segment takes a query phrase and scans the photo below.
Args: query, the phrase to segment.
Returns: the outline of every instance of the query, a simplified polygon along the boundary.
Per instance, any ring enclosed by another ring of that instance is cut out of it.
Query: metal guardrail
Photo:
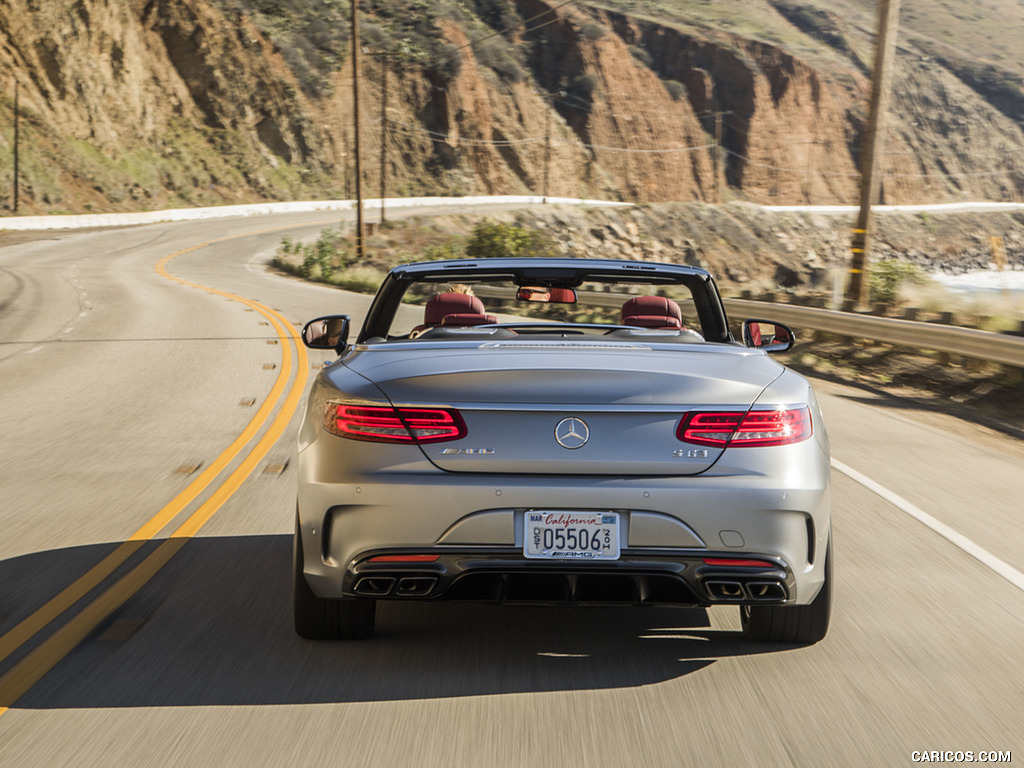
[[[724,303],[730,317],[775,320],[791,325],[800,337],[799,329],[809,329],[850,337],[866,338],[887,343],[941,352],[1024,368],[1024,338],[974,329],[844,312],[816,308],[739,299],[725,299]]]

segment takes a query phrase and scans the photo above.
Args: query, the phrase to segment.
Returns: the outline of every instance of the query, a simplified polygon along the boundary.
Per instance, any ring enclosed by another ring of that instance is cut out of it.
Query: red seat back
[[[429,326],[441,325],[446,316],[456,314],[485,314],[485,307],[479,298],[468,294],[449,292],[431,297],[425,306],[424,325]]]
[[[654,296],[640,296],[629,300],[624,304],[620,312],[620,324],[649,328],[682,328],[682,314],[679,305],[673,300],[664,297]]]

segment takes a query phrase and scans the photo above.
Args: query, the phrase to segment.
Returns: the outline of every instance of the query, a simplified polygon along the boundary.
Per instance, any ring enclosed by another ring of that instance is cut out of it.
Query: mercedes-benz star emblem
[[[574,417],[570,417],[561,420],[555,427],[555,437],[558,443],[565,448],[570,449],[578,449],[588,442],[590,434],[587,424],[581,419]]]

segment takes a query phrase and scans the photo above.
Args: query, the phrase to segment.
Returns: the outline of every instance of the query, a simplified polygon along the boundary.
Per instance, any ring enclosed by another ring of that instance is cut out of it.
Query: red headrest
[[[682,327],[682,314],[679,305],[673,300],[664,297],[654,296],[641,296],[629,300],[624,304],[620,312],[620,325],[638,325],[638,323],[628,322],[628,318],[643,317],[659,317],[663,319],[661,326]],[[641,327],[659,327],[645,324]]]
[[[480,298],[467,294],[450,292],[433,296],[426,304],[424,318],[424,325],[437,325],[441,324],[445,316],[455,314],[483,314],[486,310]]]
[[[634,315],[623,318],[620,323],[622,325],[645,328],[661,328],[681,329],[682,326],[680,321],[674,318],[658,315]]]

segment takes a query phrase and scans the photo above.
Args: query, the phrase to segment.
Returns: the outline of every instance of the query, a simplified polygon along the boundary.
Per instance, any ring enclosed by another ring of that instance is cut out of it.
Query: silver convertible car
[[[399,265],[386,276],[354,341],[344,314],[316,318],[302,332],[307,347],[338,352],[338,360],[324,367],[312,387],[299,436],[297,517],[294,541],[294,620],[299,636],[351,640],[372,636],[377,600],[459,600],[585,604],[739,606],[744,634],[752,640],[805,645],[823,639],[829,625],[832,585],[829,446],[819,407],[809,382],[767,355],[791,349],[795,334],[783,324],[747,319],[736,341],[712,276],[702,269],[678,265],[592,259],[494,258]]]

